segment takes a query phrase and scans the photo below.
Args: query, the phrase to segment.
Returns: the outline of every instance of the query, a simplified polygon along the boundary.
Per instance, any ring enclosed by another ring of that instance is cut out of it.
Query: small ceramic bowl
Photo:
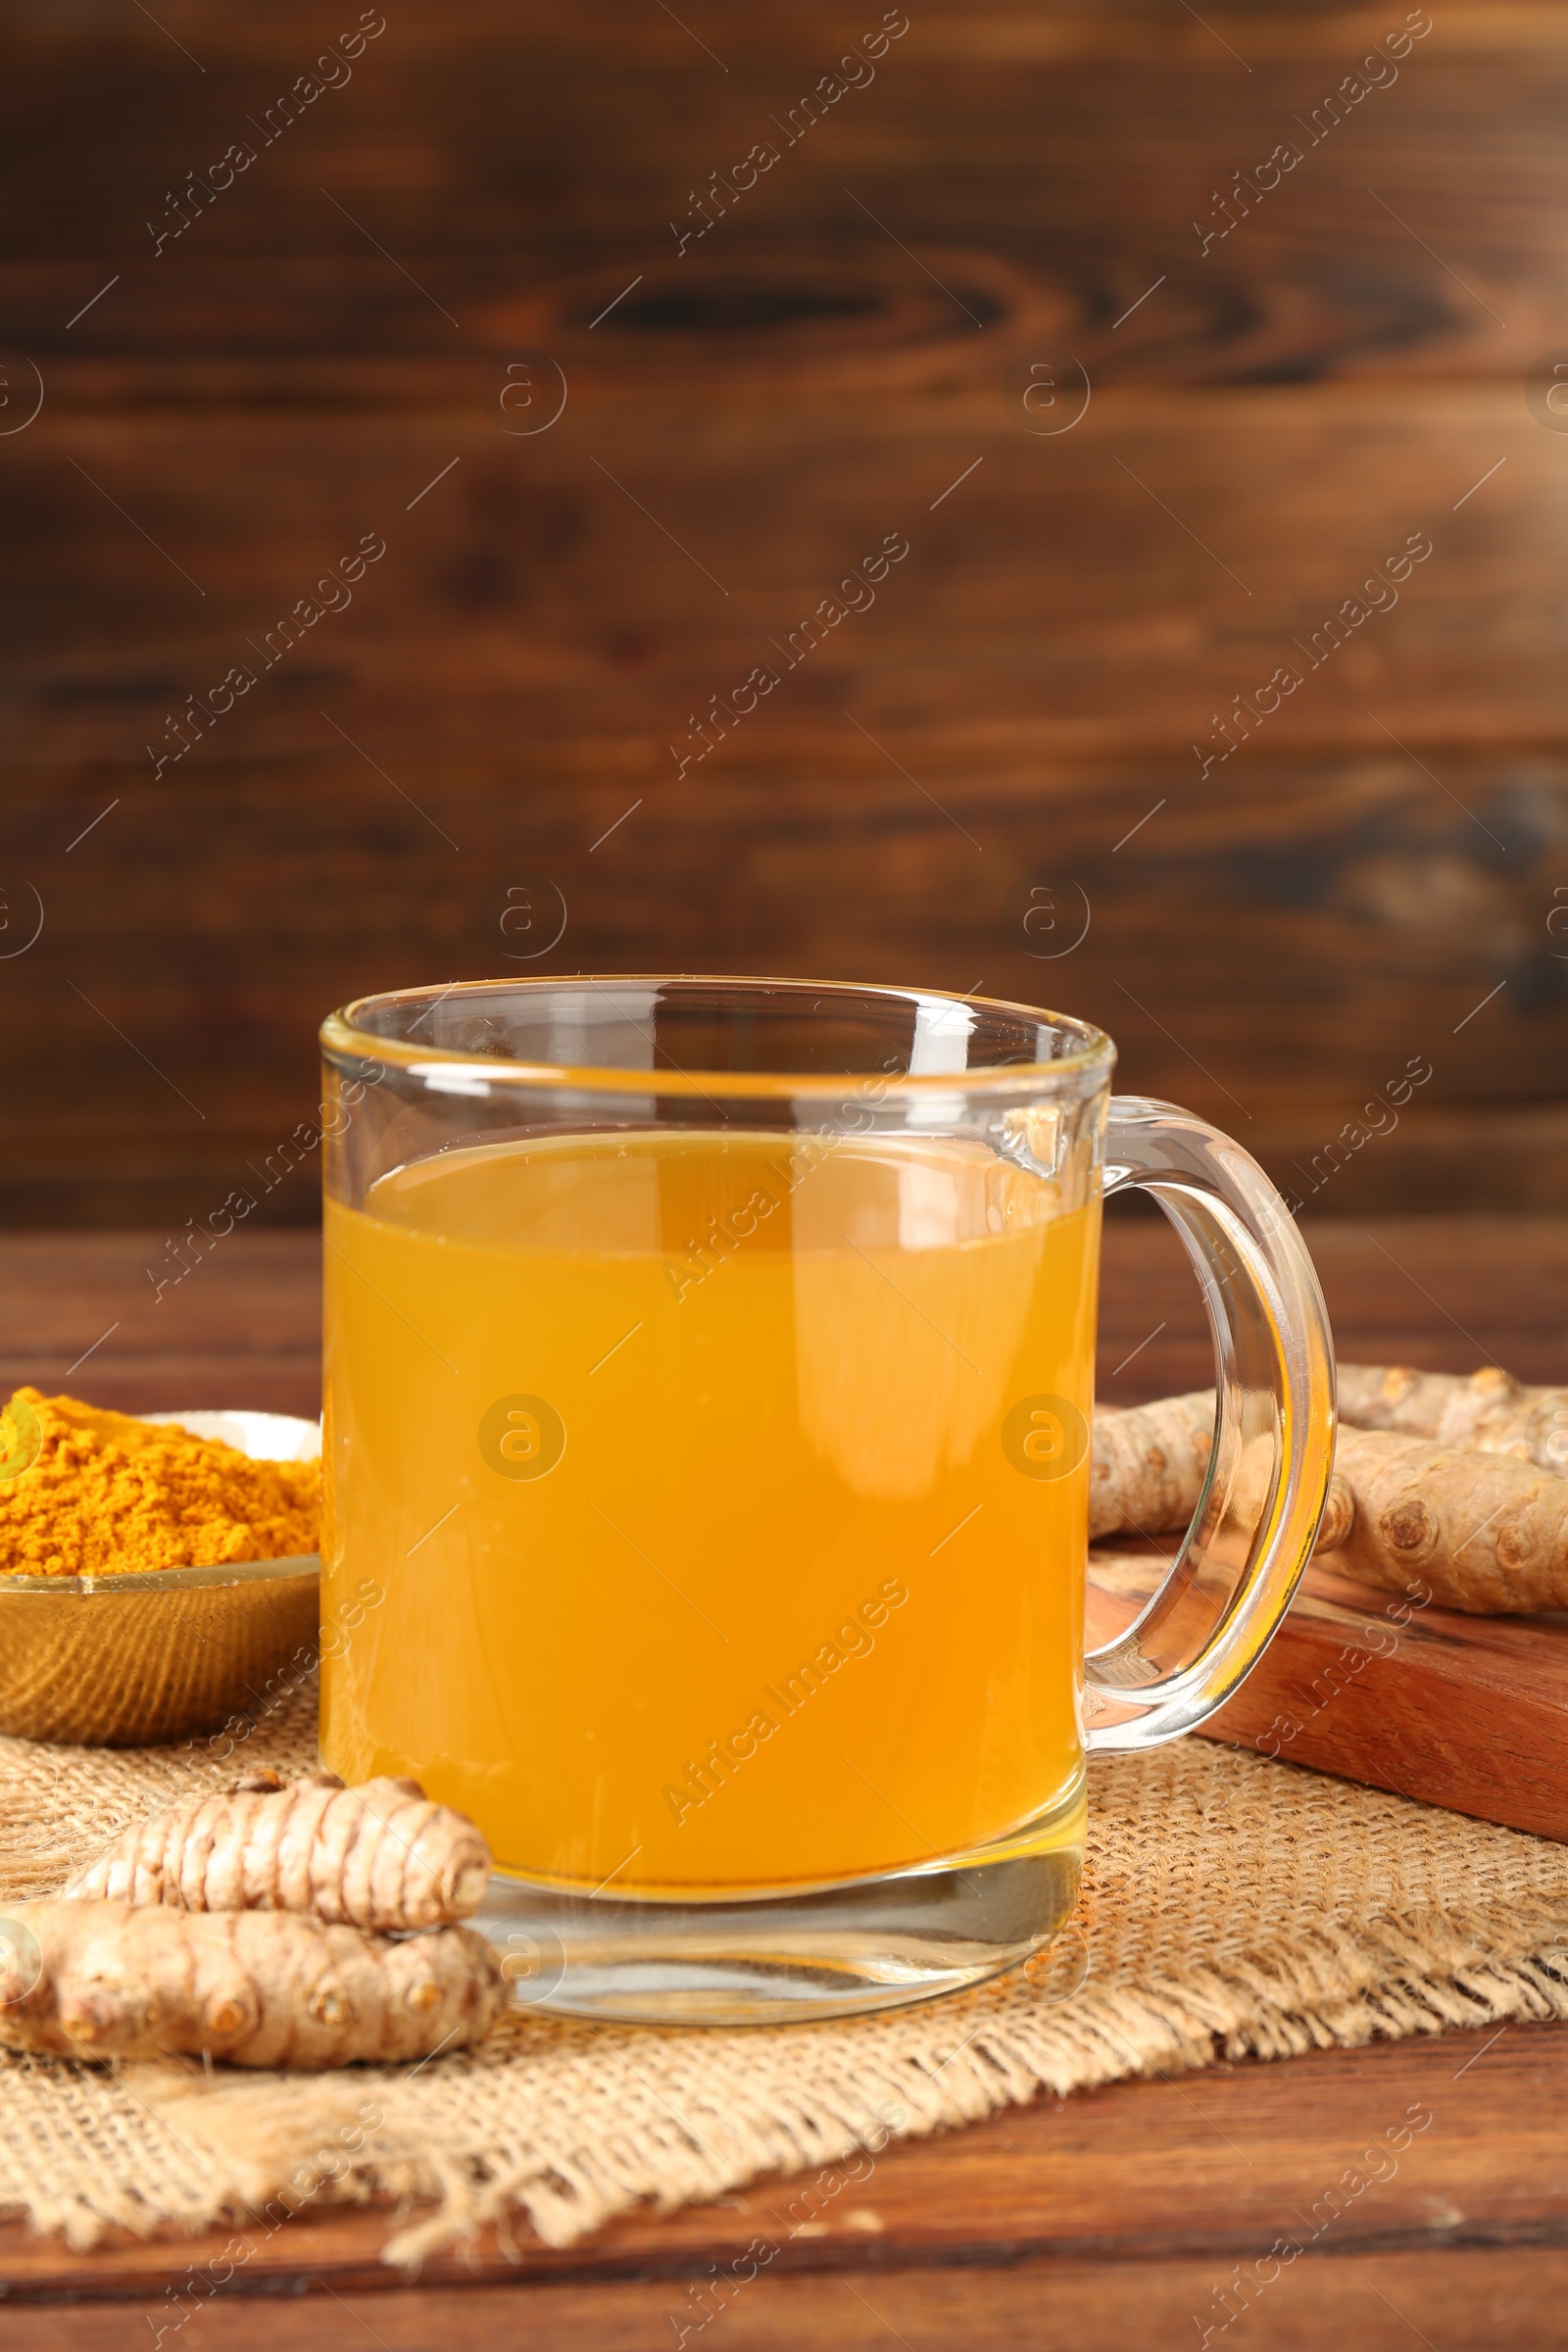
[[[314,1655],[318,1636],[319,1557],[311,1556],[98,1577],[35,1577],[0,1574],[0,1732],[35,1740],[101,1746],[154,1745],[217,1728],[236,1715],[254,1716],[276,1696],[264,1689],[268,1678],[304,1648]],[[266,1412],[198,1410],[139,1416],[224,1441],[257,1459],[308,1460],[320,1453],[320,1427],[308,1420]]]

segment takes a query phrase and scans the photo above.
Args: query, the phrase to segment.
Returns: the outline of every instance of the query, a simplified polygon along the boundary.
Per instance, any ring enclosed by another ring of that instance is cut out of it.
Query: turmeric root
[[[265,1910],[313,1913],[323,1922],[393,1932],[448,1925],[477,1909],[488,1884],[492,1862],[483,1838],[467,1817],[426,1800],[416,1781],[380,1779],[350,1789],[331,1774],[319,1773],[284,1785],[272,1770],[248,1773],[226,1791],[135,1825],[62,1890],[66,1898],[102,1898],[198,1911]]]
[[[204,2053],[243,2066],[315,2070],[360,2061],[408,2062],[481,2039],[501,2010],[506,1995],[496,1954],[479,1934],[461,1926],[394,1941],[289,1913],[184,1914],[165,1906],[53,1899],[19,1905],[0,1923],[0,2046],[73,2056],[132,2058]]]
[[[1491,1423],[1492,1448],[1480,1437],[1470,1446],[1340,1426],[1334,1475],[1315,1550],[1348,1575],[1388,1590],[1411,1592],[1467,1613],[1526,1613],[1568,1608],[1568,1480],[1497,1449],[1495,1443],[1511,1426],[1500,1418]],[[1210,1391],[1095,1419],[1090,1536],[1129,1532],[1152,1534],[1185,1526],[1195,1512],[1207,1467],[1214,1403]],[[1386,1376],[1342,1366],[1341,1379],[1361,1380],[1382,1382]],[[1477,1390],[1481,1384],[1449,1381],[1447,1391]]]
[[[1207,1471],[1214,1424],[1215,1395],[1209,1390],[1096,1417],[1093,1429],[1089,1530],[1091,1539],[1117,1533],[1152,1534],[1188,1524],[1195,1512]]]
[[[1530,1463],[1405,1437],[1349,1429],[1339,1432],[1333,1487],[1317,1549],[1347,1574],[1384,1589],[1422,1594],[1447,1607],[1471,1613],[1524,1613],[1568,1608],[1568,1479],[1551,1477]]]
[[[1490,1452],[1510,1454],[1559,1476],[1568,1476],[1568,1389],[1526,1386],[1494,1366],[1485,1366],[1468,1377],[1419,1372],[1406,1367],[1339,1365],[1339,1415],[1343,1425],[1368,1431],[1384,1431]]]

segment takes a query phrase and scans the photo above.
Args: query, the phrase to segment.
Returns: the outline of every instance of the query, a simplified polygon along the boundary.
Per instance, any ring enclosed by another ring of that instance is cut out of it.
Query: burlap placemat
[[[643,2199],[666,2209],[718,2195],[760,2175],[826,2166],[896,2138],[980,2119],[1010,2102],[1250,2053],[1269,2057],[1457,2026],[1568,2013],[1568,1849],[1191,1738],[1148,1756],[1102,1762],[1091,1778],[1091,1861],[1079,1913],[1049,1958],[976,1992],[873,2020],[749,2032],[620,2030],[513,2017],[477,2051],[425,2065],[289,2077],[184,2065],[124,2067],[15,2057],[0,2064],[0,2206],[85,2246],[113,2223],[140,2231],[242,2219],[266,2235],[311,2197],[392,2198],[386,2258],[404,2262],[521,2207],[542,2238],[562,2246]],[[191,1790],[232,1780],[235,1763],[202,1750],[101,1751],[0,1742],[0,1901],[48,1890],[129,1822]],[[299,1770],[315,1760],[315,1689],[295,1692],[247,1740],[243,1760]]]

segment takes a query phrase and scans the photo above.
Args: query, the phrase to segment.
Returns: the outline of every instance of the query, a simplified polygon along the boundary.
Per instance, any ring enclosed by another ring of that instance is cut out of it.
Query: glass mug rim
[[[353,1000],[322,1021],[319,1036],[323,1052],[334,1058],[391,1064],[415,1076],[451,1069],[477,1072],[501,1087],[648,1097],[652,1085],[660,1096],[739,1101],[835,1100],[847,1084],[874,1079],[881,1099],[919,1099],[935,1095],[1014,1095],[1072,1079],[1107,1078],[1117,1058],[1113,1040],[1093,1023],[1062,1012],[986,997],[902,985],[743,975],[645,973],[581,974],[503,977],[382,991]],[[1041,1058],[1001,1060],[963,1068],[869,1070],[862,1066],[810,1071],[609,1066],[543,1059],[518,1059],[376,1031],[372,1021],[425,1001],[427,1011],[442,1004],[504,994],[514,999],[594,991],[618,993],[633,989],[721,994],[733,1004],[747,998],[818,999],[802,1013],[827,1009],[819,1001],[830,998],[868,1013],[959,1005],[972,1015],[1031,1026],[1042,1037],[1059,1040],[1066,1050]]]

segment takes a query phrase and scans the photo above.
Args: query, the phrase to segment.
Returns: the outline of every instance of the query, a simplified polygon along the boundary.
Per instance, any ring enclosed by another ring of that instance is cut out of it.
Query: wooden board
[[[1568,1841],[1568,1620],[1477,1618],[1358,1586],[1323,1565],[1309,1568],[1285,1622],[1234,1698],[1201,1728],[1202,1736],[1559,1841]],[[1092,1642],[1105,1642],[1124,1629],[1155,1588],[1165,1564],[1153,1547],[1102,1544],[1090,1552],[1088,1619]]]

